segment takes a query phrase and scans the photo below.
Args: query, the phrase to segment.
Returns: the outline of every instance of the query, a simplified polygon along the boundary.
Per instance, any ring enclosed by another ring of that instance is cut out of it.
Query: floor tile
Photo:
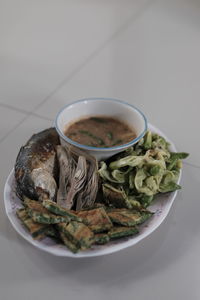
[[[80,1],[64,0],[52,1],[47,0],[39,1],[29,1],[21,0],[14,2],[11,0],[0,0],[0,97],[4,103],[19,107],[29,111],[33,109],[58,86],[63,80],[68,78],[75,72],[108,41],[127,21],[143,7],[147,0],[137,1],[124,0],[123,3],[119,0],[115,1]]]
[[[200,157],[197,150],[200,146],[200,141],[197,137],[197,131],[199,127],[200,95],[200,87],[199,83],[200,73],[200,63],[199,59],[200,45],[200,6],[198,1],[189,1],[156,1],[137,19],[123,32],[117,37],[64,86],[56,93],[36,112],[40,114],[53,118],[58,110],[68,102],[85,97],[112,97],[126,100],[142,109],[150,122],[157,126],[167,134],[176,145],[178,150],[190,152],[189,162],[200,166]]]
[[[18,123],[23,120],[26,115],[20,112],[10,109],[0,106],[0,140],[6,136],[11,130],[13,130]]]

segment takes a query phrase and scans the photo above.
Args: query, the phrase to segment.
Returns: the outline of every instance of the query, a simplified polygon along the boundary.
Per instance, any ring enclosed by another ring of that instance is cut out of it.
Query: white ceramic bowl
[[[138,142],[144,135],[147,130],[147,121],[145,116],[140,110],[133,106],[127,103],[120,100],[109,98],[89,98],[85,99],[79,100],[65,106],[58,114],[55,121],[55,126],[58,133],[61,139],[61,143],[65,146],[70,144],[86,151],[90,154],[97,158],[97,160],[105,159],[117,153],[122,151]],[[126,122],[130,127],[134,128],[137,137],[130,142],[122,145],[107,148],[99,147],[93,147],[80,144],[76,142],[65,136],[64,131],[66,125],[70,123],[78,120],[84,117],[88,117],[92,115],[98,116],[109,116],[117,118],[122,121]]]

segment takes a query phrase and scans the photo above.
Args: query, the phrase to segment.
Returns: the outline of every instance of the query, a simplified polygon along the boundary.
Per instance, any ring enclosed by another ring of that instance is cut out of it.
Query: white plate
[[[16,196],[15,191],[15,186],[14,171],[13,169],[7,179],[4,190],[4,201],[5,205],[6,213],[11,223],[17,232],[25,239],[33,245],[38,248],[44,251],[48,252],[57,256],[72,257],[78,258],[83,257],[91,257],[104,255],[116,252],[118,251],[134,245],[152,233],[161,224],[168,214],[170,209],[177,194],[177,191],[172,193],[163,194],[159,195],[152,205],[148,208],[155,213],[149,220],[139,227],[140,233],[137,235],[132,237],[120,239],[101,246],[94,246],[90,249],[76,254],[71,253],[65,246],[57,243],[50,238],[46,238],[40,241],[34,240],[18,219],[16,215],[16,210],[22,207],[21,200]],[[176,153],[176,149],[174,145],[160,130],[153,126],[149,124],[149,129],[157,133],[166,138],[167,141],[169,141],[171,145],[170,150]],[[181,174],[179,180],[180,183]]]

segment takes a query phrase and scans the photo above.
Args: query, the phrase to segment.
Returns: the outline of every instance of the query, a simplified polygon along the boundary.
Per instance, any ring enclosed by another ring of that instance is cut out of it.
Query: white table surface
[[[199,136],[200,86],[200,0],[168,0],[162,1],[140,0],[105,0],[101,1],[37,0],[0,0],[0,170],[1,174],[0,235],[0,299],[4,300],[49,299],[102,299],[173,300],[180,299],[200,300],[200,202],[199,197],[200,175],[200,140]],[[30,245],[15,232],[5,214],[3,202],[3,189],[6,178],[13,166],[20,146],[34,133],[51,125],[58,110],[68,102],[85,97],[116,97],[134,104],[144,112],[150,122],[160,128],[173,140],[180,151],[188,151],[190,156],[183,166],[182,187],[166,220],[155,232],[137,245],[117,253],[99,258],[81,259],[58,258],[42,252]]]

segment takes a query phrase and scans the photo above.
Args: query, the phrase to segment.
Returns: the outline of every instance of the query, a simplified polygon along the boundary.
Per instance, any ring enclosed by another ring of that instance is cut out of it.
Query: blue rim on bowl
[[[122,150],[129,147],[136,143],[144,136],[146,132],[148,127],[147,122],[147,120],[144,114],[136,107],[124,101],[118,99],[112,98],[92,97],[94,98],[85,98],[71,102],[64,106],[57,114],[54,125],[57,131],[62,138],[67,142],[79,148],[81,148],[85,150],[100,151],[105,151]],[[103,100],[117,102],[130,107],[137,111],[142,117],[144,121],[144,129],[141,134],[134,139],[128,143],[117,146],[111,147],[96,147],[80,144],[67,137],[60,129],[58,125],[58,119],[61,113],[68,107],[72,105],[86,101],[93,101],[95,100]]]

